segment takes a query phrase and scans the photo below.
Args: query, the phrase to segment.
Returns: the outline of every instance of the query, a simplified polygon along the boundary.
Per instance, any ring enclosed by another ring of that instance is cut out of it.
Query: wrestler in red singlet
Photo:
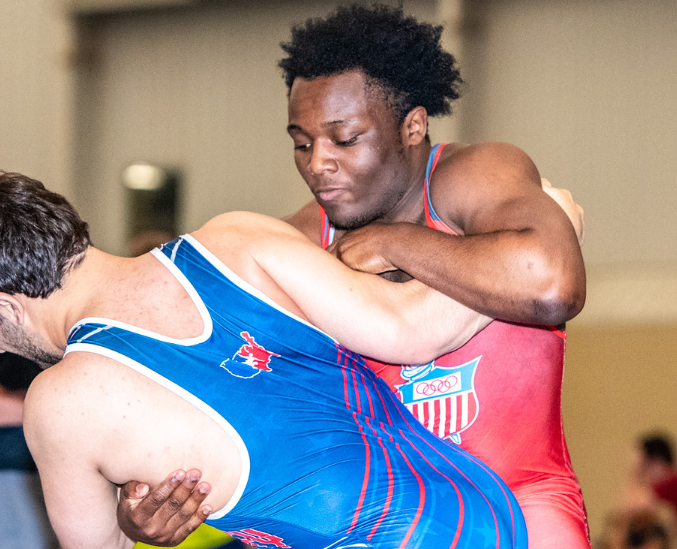
[[[496,320],[462,347],[426,365],[411,366],[387,365],[368,360],[369,365],[399,396],[418,419],[439,436],[450,439],[486,463],[498,473],[515,494],[525,516],[531,549],[590,549],[588,525],[581,491],[570,461],[562,424],[561,397],[566,332],[552,327],[525,326]],[[430,178],[444,144],[432,147],[425,182],[425,213],[428,226],[447,233],[456,234],[435,214],[428,191]],[[323,229],[323,247],[328,246],[333,239],[333,230],[320,206]]]

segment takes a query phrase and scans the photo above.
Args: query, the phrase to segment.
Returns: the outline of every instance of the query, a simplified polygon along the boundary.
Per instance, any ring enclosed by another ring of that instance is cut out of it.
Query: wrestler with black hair
[[[393,366],[370,361],[370,365],[430,430],[476,455],[498,472],[515,494],[525,516],[531,549],[589,549],[590,543],[582,494],[570,461],[562,425],[561,400],[565,337],[564,323],[579,314],[585,300],[585,269],[580,249],[582,222],[576,231],[569,219],[581,214],[569,196],[543,182],[535,165],[524,151],[508,143],[430,144],[427,117],[449,114],[463,84],[454,58],[440,46],[442,27],[422,23],[395,7],[350,5],[294,28],[290,41],[281,45],[287,56],[279,62],[288,88],[288,132],[293,141],[296,166],[316,199],[286,219],[317,244],[329,249],[351,268],[399,279],[415,278],[496,320],[461,348],[424,365]],[[127,532],[145,540],[143,522],[157,526],[158,517],[194,527],[198,512],[186,519],[199,505],[199,495],[189,498],[180,521],[161,504],[173,488],[167,482],[152,492],[154,500],[139,502],[134,484],[123,489],[120,519]],[[185,487],[169,496],[180,503],[185,497]]]
[[[284,72],[284,79],[290,91],[296,78],[311,79],[323,76],[337,75],[350,70],[360,70],[367,78],[367,85],[383,91],[399,125],[416,105],[424,107],[429,117],[451,114],[451,102],[459,98],[462,81],[454,57],[439,46],[443,27],[418,22],[415,18],[403,15],[402,10],[381,6],[370,8],[359,5],[338,8],[334,16],[326,19],[310,19],[304,25],[293,27],[291,40],[280,45],[287,56],[278,63]]]

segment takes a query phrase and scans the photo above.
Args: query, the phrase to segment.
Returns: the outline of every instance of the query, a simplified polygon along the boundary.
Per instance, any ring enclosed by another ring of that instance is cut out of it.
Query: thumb
[[[146,496],[149,492],[150,488],[148,484],[142,483],[137,483],[135,490],[135,496],[138,500]]]
[[[120,494],[120,499],[124,499],[128,500],[133,499],[141,499],[147,495],[150,488],[148,484],[143,483],[135,481],[131,481],[122,486]]]

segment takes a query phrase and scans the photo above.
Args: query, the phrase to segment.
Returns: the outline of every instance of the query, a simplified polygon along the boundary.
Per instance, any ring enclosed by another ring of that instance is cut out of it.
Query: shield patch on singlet
[[[263,371],[272,371],[270,364],[272,358],[281,356],[280,355],[269,351],[255,341],[254,337],[244,330],[240,335],[247,343],[242,345],[235,353],[233,357],[222,362],[220,366],[236,377],[247,379],[254,377]]]
[[[405,384],[396,386],[401,400],[418,420],[429,430],[442,438],[448,438],[458,445],[461,441],[460,434],[474,422],[479,412],[479,403],[475,392],[474,381],[475,372],[481,357],[477,357],[471,361],[459,366],[449,367],[436,365],[435,361],[421,366],[404,366],[400,376],[408,380]]]

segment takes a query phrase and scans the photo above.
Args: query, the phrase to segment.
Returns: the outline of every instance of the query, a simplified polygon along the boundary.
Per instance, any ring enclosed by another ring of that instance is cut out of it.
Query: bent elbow
[[[534,316],[538,319],[540,324],[555,326],[560,325],[576,317],[581,311],[585,303],[586,295],[585,282],[581,283],[570,284],[562,283],[558,284],[553,288],[544,294],[541,299],[534,302]]]

